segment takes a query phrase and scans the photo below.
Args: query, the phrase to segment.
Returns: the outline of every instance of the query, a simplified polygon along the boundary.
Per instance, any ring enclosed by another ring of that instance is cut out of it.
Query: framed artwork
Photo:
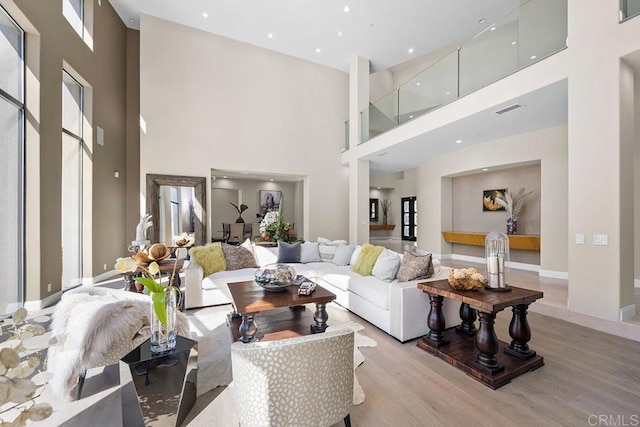
[[[502,196],[506,193],[507,189],[496,189],[492,190],[483,190],[483,211],[488,211],[492,212],[505,211],[506,209],[495,201],[496,197]]]
[[[379,203],[379,199],[375,199],[371,198],[369,202],[370,212],[370,222],[378,222],[379,214],[378,216]]]
[[[278,210],[282,199],[282,192],[278,190],[260,190],[259,193],[260,211],[261,215],[265,215],[267,211]]]

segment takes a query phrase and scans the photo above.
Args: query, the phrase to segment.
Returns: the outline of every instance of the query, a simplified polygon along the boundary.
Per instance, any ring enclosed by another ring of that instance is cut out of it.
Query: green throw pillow
[[[375,246],[368,243],[365,243],[362,247],[360,254],[357,259],[355,264],[352,266],[352,270],[357,273],[363,276],[371,276],[373,268],[379,256],[385,248],[381,246]]]
[[[211,243],[204,246],[199,246],[191,248],[189,252],[190,255],[193,259],[203,270],[204,278],[219,271],[225,271],[227,266],[225,256],[220,242],[215,243]]]

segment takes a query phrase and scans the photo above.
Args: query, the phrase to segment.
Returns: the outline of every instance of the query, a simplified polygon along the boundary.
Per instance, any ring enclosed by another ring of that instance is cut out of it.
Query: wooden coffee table
[[[298,285],[291,285],[282,292],[273,292],[265,290],[254,281],[228,282],[228,287],[232,296],[235,312],[229,315],[229,327],[234,328],[237,323],[234,319],[242,318],[237,330],[239,334],[237,338],[240,342],[247,343],[255,340],[258,329],[255,318],[258,313],[289,307],[294,308],[310,303],[316,303],[316,309],[313,315],[313,321],[308,332],[315,333],[323,332],[327,327],[328,314],[326,310],[326,304],[334,300],[336,295],[318,285],[313,293],[308,296],[298,295]],[[282,321],[282,328],[291,327],[299,330],[299,325],[292,325],[288,323],[299,323],[303,319],[299,316],[294,316],[288,321]],[[235,332],[232,328],[232,334],[236,337]]]

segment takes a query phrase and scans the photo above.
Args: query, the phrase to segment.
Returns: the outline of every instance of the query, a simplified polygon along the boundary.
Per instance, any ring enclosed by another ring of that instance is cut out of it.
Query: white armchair
[[[233,382],[238,419],[243,427],[258,426],[330,426],[344,419],[345,426],[350,427],[349,411],[353,400],[353,362],[354,334],[352,329],[340,329],[335,331],[283,340],[245,344],[238,342],[231,345]]]

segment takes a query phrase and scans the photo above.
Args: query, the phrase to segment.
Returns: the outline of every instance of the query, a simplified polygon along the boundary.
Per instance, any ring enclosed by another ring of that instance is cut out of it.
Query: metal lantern
[[[488,234],[485,239],[486,273],[486,277],[488,281],[486,288],[493,291],[510,291],[509,249],[509,240],[507,235],[501,232],[493,231]]]

